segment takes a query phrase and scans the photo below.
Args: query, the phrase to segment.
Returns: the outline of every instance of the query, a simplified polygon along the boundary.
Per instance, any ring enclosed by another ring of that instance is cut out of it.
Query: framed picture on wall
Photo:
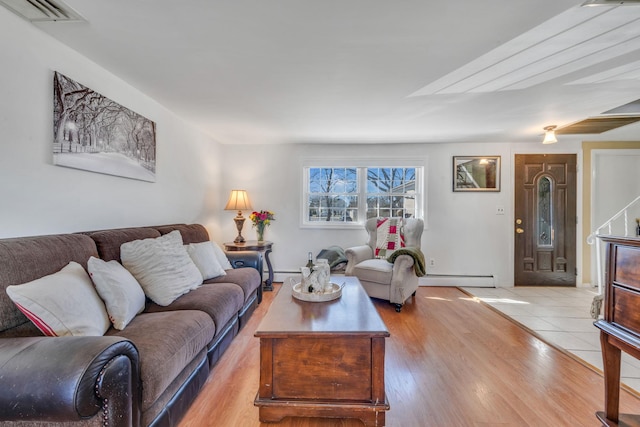
[[[54,72],[53,164],[61,166],[151,182],[155,182],[156,162],[156,126],[154,122],[79,83],[60,73]]]
[[[501,170],[501,156],[453,156],[453,192],[500,192]]]

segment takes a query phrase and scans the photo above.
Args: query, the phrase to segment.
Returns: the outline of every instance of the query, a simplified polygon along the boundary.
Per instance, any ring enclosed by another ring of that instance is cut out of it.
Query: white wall
[[[592,150],[591,172],[592,176],[591,231],[601,226],[640,195],[640,150],[628,149],[608,150]],[[627,212],[627,222],[624,215],[612,223],[611,234],[621,236],[628,235],[635,236],[635,219],[640,217],[640,206],[636,202]],[[598,276],[597,269],[596,249],[591,248],[591,276],[595,284]],[[602,257],[602,263],[605,263],[605,244],[599,241]],[[610,234],[606,228],[601,234]],[[602,264],[602,271],[604,271],[604,264]]]
[[[640,150],[592,150],[592,198],[598,202],[592,204],[592,220],[591,229],[593,230],[607,221],[614,215],[640,195]],[[635,219],[639,208],[635,206],[631,213],[629,225],[632,236],[635,229]],[[612,233],[619,235],[624,235],[624,221],[618,221]]]
[[[2,63],[0,70],[0,237],[34,235],[118,227],[184,222],[201,222],[208,227],[214,238],[218,231],[217,214],[219,207],[219,145],[178,118],[165,108],[116,77],[4,9],[0,7],[0,55]],[[60,167],[52,165],[53,71],[58,71],[157,123],[157,182],[151,183]]]
[[[495,286],[513,286],[513,158],[515,154],[540,153],[579,153],[579,142],[567,140],[553,146],[543,146],[537,141],[530,144],[412,144],[390,145],[370,144],[326,145],[322,144],[253,146],[224,146],[222,150],[224,161],[222,172],[224,177],[222,193],[227,195],[232,188],[244,188],[248,191],[255,210],[267,209],[275,212],[277,218],[267,230],[265,237],[275,243],[271,258],[279,278],[286,277],[286,272],[295,271],[306,262],[306,255],[310,250],[315,255],[323,248],[332,245],[347,247],[365,243],[366,237],[364,230],[339,230],[335,229],[313,230],[300,227],[302,163],[305,158],[370,158],[417,157],[423,159],[426,165],[426,227],[421,244],[426,258],[435,260],[435,268],[428,267],[428,273],[437,275],[492,276]],[[452,159],[453,155],[500,155],[502,162],[501,192],[481,193],[452,192]],[[222,212],[221,235],[230,241],[235,237],[234,212]],[[243,233],[246,238],[255,240],[255,232],[247,220]],[[505,208],[506,215],[495,215],[498,206]]]

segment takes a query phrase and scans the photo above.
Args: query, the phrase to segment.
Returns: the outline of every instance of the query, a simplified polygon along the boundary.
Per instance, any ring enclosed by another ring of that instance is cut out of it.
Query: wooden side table
[[[268,271],[268,278],[264,281],[263,290],[268,291],[273,291],[273,271],[269,256],[272,251],[273,242],[267,241],[248,240],[240,243],[230,242],[224,243],[225,250],[230,252],[237,251],[258,251],[264,254],[265,259]]]

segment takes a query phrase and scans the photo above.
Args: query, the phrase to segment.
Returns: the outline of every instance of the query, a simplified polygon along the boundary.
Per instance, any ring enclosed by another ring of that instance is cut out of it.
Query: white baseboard
[[[419,278],[419,286],[444,286],[449,287],[453,286],[462,287],[495,287],[494,276],[479,276],[457,275],[429,275]]]
[[[419,278],[419,286],[443,286],[450,287],[454,286],[467,287],[495,287],[494,277],[492,276],[450,275],[429,275]],[[291,276],[299,281],[301,277],[300,273],[292,271],[291,272],[282,271],[274,273],[274,282],[283,282]],[[330,275],[335,276],[343,275],[343,273],[333,273]],[[267,274],[265,271],[263,278],[267,278]]]

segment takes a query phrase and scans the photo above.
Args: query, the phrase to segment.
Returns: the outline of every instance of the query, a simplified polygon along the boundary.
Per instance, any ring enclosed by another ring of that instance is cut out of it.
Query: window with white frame
[[[340,227],[361,226],[367,218],[380,217],[422,217],[422,186],[423,166],[348,166],[315,165],[304,167],[303,210],[303,225],[314,227]]]

